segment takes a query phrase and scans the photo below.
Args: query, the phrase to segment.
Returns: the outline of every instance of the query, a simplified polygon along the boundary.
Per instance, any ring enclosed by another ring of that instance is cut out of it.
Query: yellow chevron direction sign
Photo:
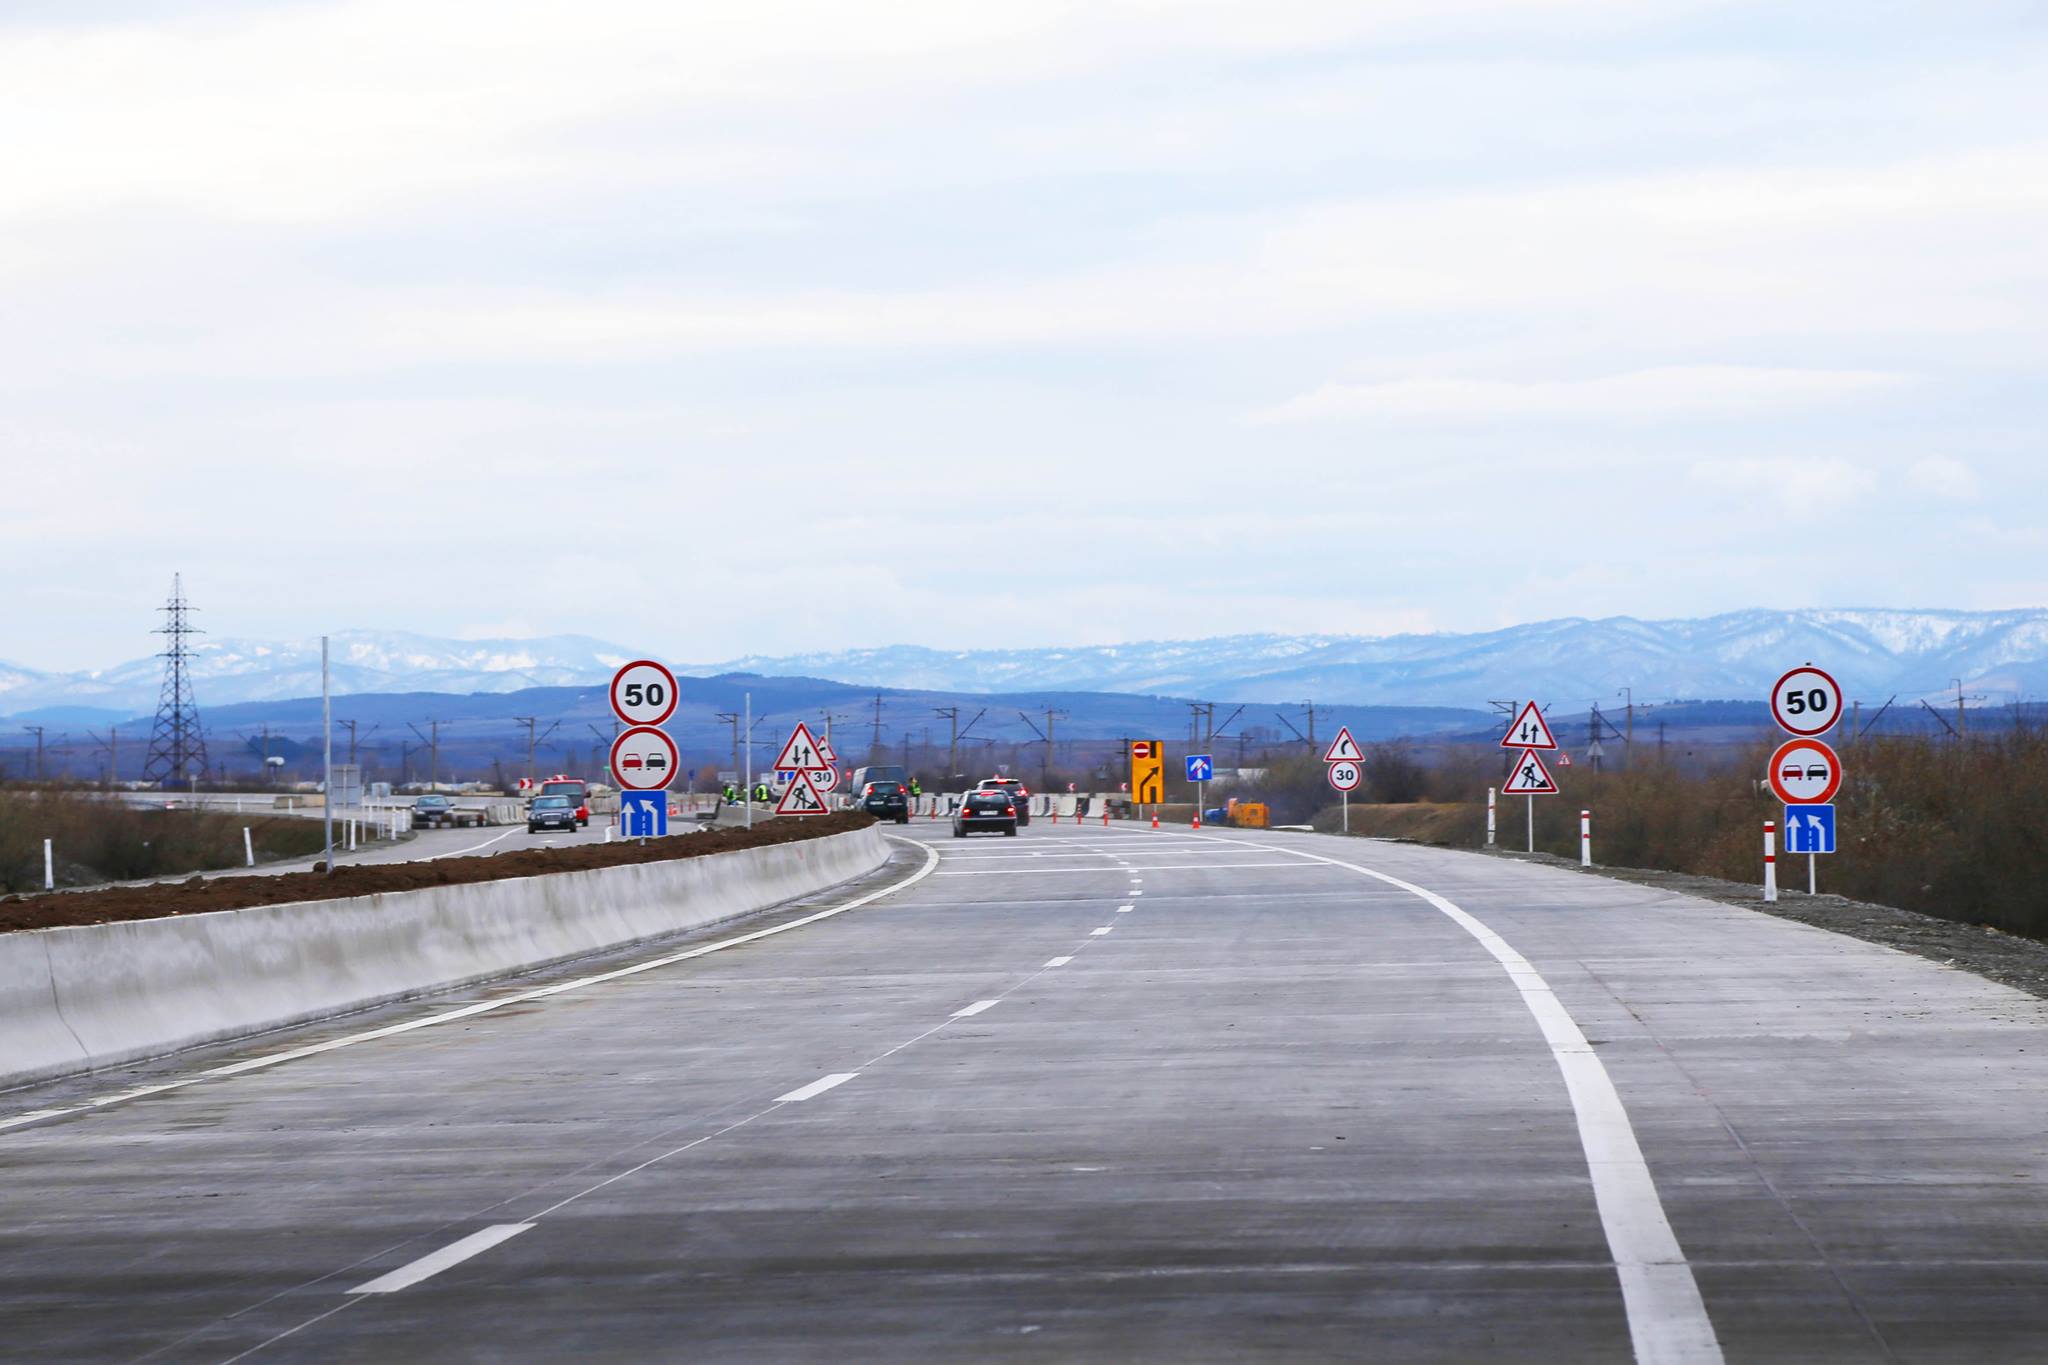
[[[1163,742],[1156,740],[1137,740],[1130,743],[1130,789],[1132,800],[1140,804],[1158,804],[1163,799]]]

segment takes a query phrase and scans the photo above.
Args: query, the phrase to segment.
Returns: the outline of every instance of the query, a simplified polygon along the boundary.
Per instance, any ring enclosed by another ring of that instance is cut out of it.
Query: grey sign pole
[[[325,874],[331,876],[334,850],[333,825],[333,808],[334,796],[332,754],[331,708],[329,670],[329,638],[323,634],[321,641],[322,655],[323,789],[323,814],[325,853]]]

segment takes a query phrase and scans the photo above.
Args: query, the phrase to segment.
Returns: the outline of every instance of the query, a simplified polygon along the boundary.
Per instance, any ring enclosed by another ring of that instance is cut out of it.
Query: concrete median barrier
[[[15,1084],[113,1065],[469,984],[745,914],[868,874],[886,862],[889,848],[878,828],[869,828],[808,840],[661,862],[149,920],[0,934],[0,1084]]]

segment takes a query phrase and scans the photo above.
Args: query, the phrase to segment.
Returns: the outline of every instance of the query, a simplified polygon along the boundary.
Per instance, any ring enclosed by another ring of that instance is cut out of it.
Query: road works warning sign
[[[798,769],[795,778],[784,791],[775,808],[776,815],[805,816],[827,814],[827,805],[813,783],[809,771]]]
[[[1539,754],[1532,749],[1521,752],[1501,790],[1506,795],[1522,795],[1529,796],[1558,794],[1557,785]]]

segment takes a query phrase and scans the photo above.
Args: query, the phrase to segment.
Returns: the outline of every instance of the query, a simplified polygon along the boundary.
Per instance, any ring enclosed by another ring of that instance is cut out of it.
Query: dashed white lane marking
[[[1417,896],[1467,931],[1501,965],[1537,1024],[1565,1081],[1592,1181],[1596,1204],[1620,1283],[1635,1356],[1640,1365],[1720,1365],[1724,1357],[1690,1265],[1672,1230],[1628,1115],[1610,1077],[1586,1037],[1537,969],[1491,928],[1447,898],[1418,885],[1360,865],[1293,848],[1262,844],[1257,847],[1349,870]]]
[[[1141,889],[1128,891],[1128,894],[1134,897],[1141,897],[1146,893]]]
[[[806,1101],[833,1089],[857,1077],[859,1072],[831,1073],[806,1085],[776,1097],[775,1103],[780,1104]]]
[[[1111,933],[1111,926],[1096,927],[1090,931],[1092,936],[1102,936]]]
[[[975,1016],[993,1007],[999,1002],[994,999],[985,999],[953,1012],[952,1018],[966,1018]]]
[[[1051,958],[1045,965],[1046,968],[1055,968],[1062,967],[1070,963],[1073,959],[1072,955],[1068,955]]]
[[[1018,872],[1027,870],[1035,875],[1066,873],[1098,875],[1111,869],[1099,866],[1087,867],[979,869],[971,870],[941,871],[936,875],[944,877],[986,876],[1015,876]],[[1252,863],[1199,863],[1172,865],[1151,865],[1143,870],[1195,870],[1202,871],[1257,868],[1272,869],[1298,868],[1300,864],[1284,862],[1256,862]]]
[[[536,1226],[530,1222],[493,1225],[456,1241],[408,1264],[347,1291],[354,1295],[392,1293],[418,1283],[473,1257]]]
[[[1135,906],[1126,904],[1128,905],[1121,905],[1117,907],[1117,913],[1133,913]]]
[[[883,837],[920,849],[927,859],[922,867],[904,879],[842,905],[784,923],[618,969],[470,1005],[304,1047],[202,1070],[188,1077],[101,1096],[77,1104],[16,1115],[0,1121],[0,1132],[48,1119],[62,1117],[241,1074],[460,1019],[650,971],[776,935],[843,914],[905,889],[933,873],[940,860],[935,847],[887,834]]]

